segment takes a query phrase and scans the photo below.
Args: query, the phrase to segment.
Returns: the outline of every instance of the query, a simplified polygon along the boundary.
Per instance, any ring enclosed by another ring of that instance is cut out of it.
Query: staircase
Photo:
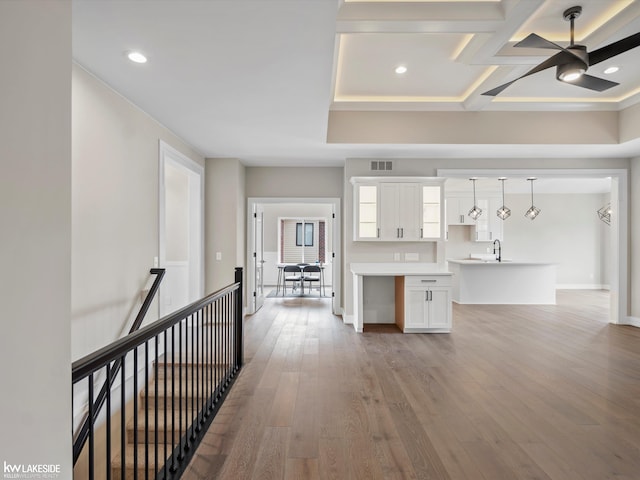
[[[133,479],[177,479],[184,471],[239,373],[243,363],[243,297],[242,268],[235,268],[235,282],[181,309],[143,327],[140,322],[153,298],[151,290],[129,334],[73,362],[71,372],[74,396],[79,399],[72,404],[72,419],[84,417],[74,428],[73,451],[74,479],[100,480],[105,477]],[[157,356],[162,344],[168,356]],[[151,273],[164,274],[164,269],[152,269]],[[157,290],[159,275],[152,288],[153,293]],[[146,383],[141,392],[136,390]]]
[[[137,479],[155,479],[159,468],[163,470],[166,462],[166,475],[161,471],[159,478],[170,477],[177,467],[177,458],[174,463],[169,458],[182,437],[186,449],[197,447],[192,444],[192,428],[201,430],[206,418],[212,414],[206,403],[211,396],[214,387],[228,370],[228,364],[218,363],[213,366],[196,361],[186,360],[179,360],[173,363],[162,358],[153,367],[153,377],[139,395],[137,414],[126,423],[126,442],[124,452],[124,465],[122,459],[122,452],[115,455],[111,463],[112,478],[122,478],[122,466],[124,466],[126,480],[134,480],[137,465]],[[202,414],[203,409],[209,413]]]

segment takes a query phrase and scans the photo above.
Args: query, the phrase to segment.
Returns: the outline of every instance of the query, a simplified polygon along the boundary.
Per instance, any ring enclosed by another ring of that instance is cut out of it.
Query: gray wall
[[[72,354],[75,359],[115,340],[126,323],[134,318],[141,303],[141,292],[150,280],[149,270],[159,253],[159,141],[162,140],[199,164],[205,165],[201,156],[163,126],[79,66],[73,65],[72,122],[73,195],[72,202],[73,235],[72,270]],[[147,322],[157,319],[158,311],[155,305],[147,315]]]
[[[71,353],[70,338],[71,284],[71,2],[30,1],[26,2],[0,1],[0,60],[2,64],[0,122],[0,260],[4,271],[0,279],[2,333],[0,337],[0,375],[2,386],[0,405],[0,461],[11,465],[32,464],[60,464],[60,479],[72,478],[71,443]]]
[[[210,293],[234,282],[235,267],[245,267],[246,243],[246,221],[245,166],[237,159],[208,158],[206,162],[205,175],[205,261],[206,267],[205,292]],[[221,260],[216,259],[216,252],[221,253]]]
[[[295,168],[281,167],[247,167],[246,182],[246,189],[247,197],[320,197],[325,198],[332,197],[342,198],[343,171],[342,167],[326,167],[322,168],[310,167],[299,167]]]

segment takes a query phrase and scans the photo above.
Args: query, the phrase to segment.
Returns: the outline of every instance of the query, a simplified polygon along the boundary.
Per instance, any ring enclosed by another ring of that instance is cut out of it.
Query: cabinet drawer
[[[426,287],[433,286],[449,286],[452,284],[451,275],[425,275],[423,276],[411,275],[409,276],[405,276],[405,286],[422,286]]]

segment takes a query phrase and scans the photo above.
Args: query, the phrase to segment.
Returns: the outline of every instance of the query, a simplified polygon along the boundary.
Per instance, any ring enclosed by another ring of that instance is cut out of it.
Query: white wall
[[[72,261],[72,357],[76,359],[118,338],[124,327],[128,328],[141,303],[141,292],[150,281],[149,269],[153,267],[153,259],[159,255],[159,140],[162,140],[199,164],[204,165],[204,159],[175,135],[79,66],[74,64],[72,74],[72,160],[73,164],[72,231],[73,246]],[[147,315],[147,322],[157,319],[157,301]]]
[[[0,398],[0,462],[12,465],[33,464],[60,465],[59,479],[72,478],[71,443],[71,352],[70,337],[71,281],[71,6],[69,1],[32,1],[28,2],[0,1],[0,60],[2,64],[0,122],[0,260],[4,272],[0,279],[2,333],[0,337],[0,375],[2,386]]]
[[[557,282],[559,287],[574,288],[597,288],[608,283],[608,277],[603,269],[607,244],[604,243],[607,226],[599,220],[596,212],[603,204],[604,198],[603,194],[538,194],[534,196],[535,205],[543,211],[533,222],[524,216],[524,212],[530,207],[531,199],[529,194],[506,194],[504,203],[512,210],[512,215],[504,221],[504,240],[502,244],[502,258],[521,261],[557,262]],[[449,239],[446,243],[447,258],[466,258],[471,253],[486,253],[486,249],[493,247],[491,242],[472,242],[469,237],[473,226],[449,226]],[[482,215],[496,215],[491,210]]]

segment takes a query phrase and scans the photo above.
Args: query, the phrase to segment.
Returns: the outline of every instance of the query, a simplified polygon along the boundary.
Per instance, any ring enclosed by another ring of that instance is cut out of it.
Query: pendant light
[[[475,181],[478,179],[475,177],[473,177],[469,179],[473,182],[473,200],[474,198],[473,207],[469,210],[468,214],[473,220],[477,220],[477,219],[482,213],[482,209],[477,206],[476,202],[476,198]]]
[[[598,210],[597,212],[599,219],[608,225],[612,224],[611,223],[611,215],[612,213],[611,204],[609,203]]]
[[[501,182],[502,186],[502,205],[501,207],[497,209],[497,215],[500,219],[504,220],[508,218],[511,214],[511,210],[507,207],[505,206],[504,191],[504,181],[508,178],[504,177],[500,177],[497,179]]]
[[[533,182],[538,178],[534,177],[530,177],[526,179],[531,182],[531,206],[524,215],[531,220],[534,220],[539,214],[541,211],[540,209],[534,206],[533,199]]]

